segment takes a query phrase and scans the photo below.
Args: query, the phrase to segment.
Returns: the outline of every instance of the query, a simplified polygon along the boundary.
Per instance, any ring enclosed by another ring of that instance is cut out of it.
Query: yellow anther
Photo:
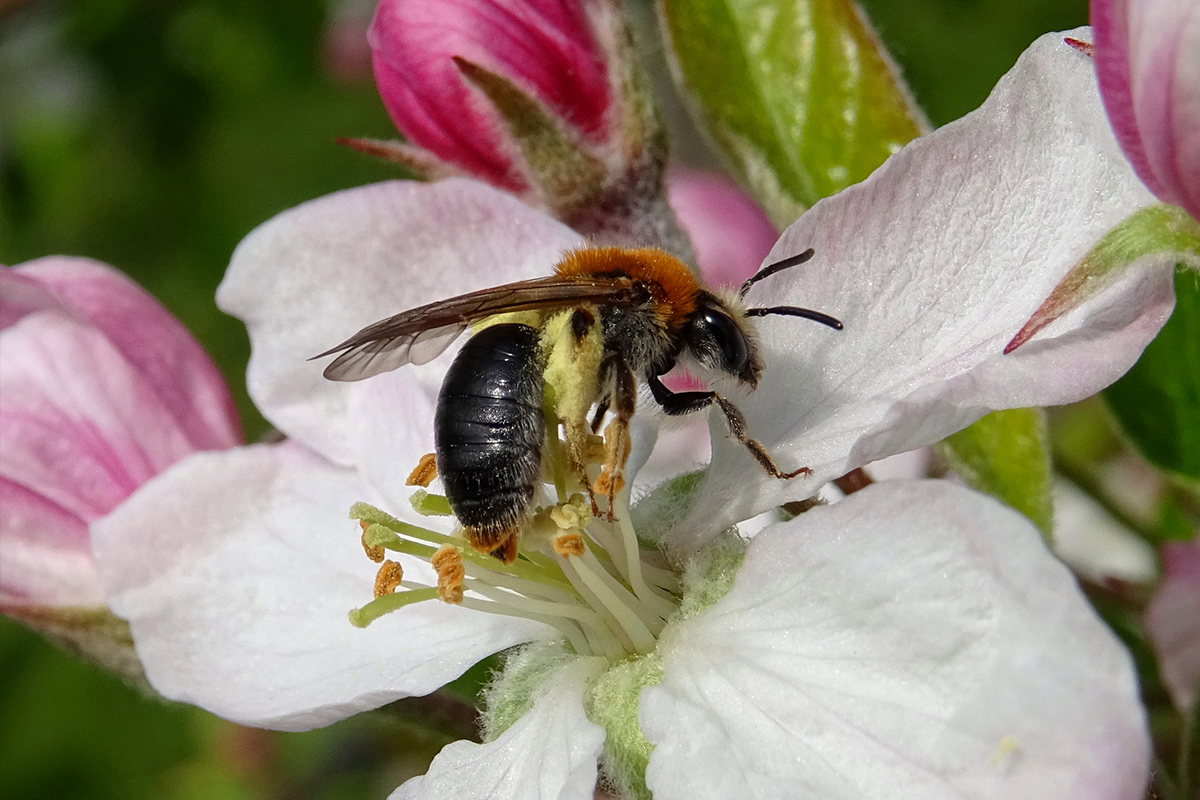
[[[447,544],[438,548],[429,561],[437,573],[438,579],[437,587],[440,599],[444,602],[454,604],[461,603],[463,595],[462,584],[465,573],[460,552],[457,547]]]
[[[362,535],[360,539],[364,550],[368,558],[375,563],[379,563],[383,561],[385,553],[384,548],[379,545],[368,545],[366,541],[366,533],[371,524],[364,520],[360,520],[360,526],[362,530]]]
[[[402,581],[403,572],[400,564],[389,560],[383,562],[375,577],[374,586],[374,597],[379,598],[393,593]]]
[[[428,487],[432,481],[437,475],[437,469],[435,456],[432,452],[422,455],[419,461],[406,480],[406,485],[417,485],[423,487]]]
[[[576,532],[564,533],[554,538],[553,543],[553,548],[556,554],[563,557],[572,556],[583,556],[585,552],[585,545],[583,537],[577,530]]]

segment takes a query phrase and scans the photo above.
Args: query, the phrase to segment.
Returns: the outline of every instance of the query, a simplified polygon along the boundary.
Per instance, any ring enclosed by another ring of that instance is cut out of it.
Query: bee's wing
[[[474,321],[502,313],[560,307],[582,302],[605,304],[621,304],[634,301],[639,294],[628,278],[601,278],[574,275],[548,277],[498,286],[422,306],[371,324],[340,344],[314,357],[318,358],[335,353],[341,353],[323,371],[326,378],[339,381],[357,381],[410,363],[423,364],[438,356]]]

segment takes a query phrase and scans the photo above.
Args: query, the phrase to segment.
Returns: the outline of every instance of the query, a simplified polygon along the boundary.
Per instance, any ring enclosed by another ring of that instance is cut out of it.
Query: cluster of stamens
[[[538,620],[557,628],[575,653],[607,657],[612,662],[652,650],[666,622],[679,607],[679,576],[658,552],[641,548],[630,520],[628,487],[617,483],[612,494],[588,492],[562,458],[556,458],[562,446],[556,425],[548,425],[547,456],[543,461],[547,487],[540,487],[519,535],[516,559],[507,564],[490,554],[475,551],[459,530],[447,535],[399,520],[362,502],[351,508],[351,516],[361,522],[363,547],[370,559],[381,564],[375,583],[375,600],[349,614],[354,625],[365,626],[383,615],[417,602],[436,599],[479,611]],[[437,585],[406,579],[398,561],[386,559],[386,551],[411,556],[432,566]],[[449,514],[446,498],[418,489],[411,500],[416,511],[428,517]],[[586,465],[594,480],[604,469],[602,447],[596,447],[598,459]],[[430,460],[422,459],[425,477],[414,482],[428,484]]]

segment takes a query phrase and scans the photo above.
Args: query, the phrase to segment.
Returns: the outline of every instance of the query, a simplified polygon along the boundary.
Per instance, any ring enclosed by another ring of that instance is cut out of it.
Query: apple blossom
[[[199,450],[231,448],[241,442],[241,433],[230,395],[216,368],[179,322],[142,289],[110,267],[84,258],[49,257],[0,271],[0,610],[54,636],[66,637],[86,648],[103,647],[112,631],[105,619],[105,598],[90,550],[89,525],[114,509],[138,487],[175,462]]]
[[[758,391],[740,401],[754,432],[786,466],[811,465],[814,476],[784,483],[761,475],[717,425],[712,466],[659,488],[629,513],[629,487],[618,494],[615,518],[590,520],[586,502],[557,488],[538,503],[513,567],[468,551],[431,495],[402,486],[405,473],[430,449],[435,393],[448,356],[351,384],[326,382],[306,358],[396,310],[493,284],[541,275],[582,237],[507,195],[470,180],[377,184],[311,201],[262,225],[240,244],[218,295],[219,304],[246,322],[254,348],[247,379],[251,396],[289,441],[192,456],[151,481],[96,526],[94,548],[113,607],[129,621],[150,680],[161,693],[246,724],[300,730],[437,688],[488,654],[525,642],[490,693],[486,744],[454,743],[394,797],[587,797],[596,781],[598,759],[616,790],[665,797],[776,795],[799,788],[823,797],[1138,797],[1145,783],[1149,746],[1131,662],[1021,515],[966,489],[937,482],[889,482],[765,529],[747,543],[729,526],[785,500],[802,499],[842,470],[934,441],[992,409],[1071,400],[1092,394],[1127,368],[1171,311],[1174,252],[1137,259],[1121,278],[1006,356],[1000,351],[1056,284],[1107,230],[1154,200],[1126,164],[1104,118],[1089,62],[1052,34],[1033,44],[980,110],[904,148],[869,180],[817,204],[779,239],[772,258],[816,247],[814,262],[759,283],[753,293],[834,312],[847,324],[842,333],[779,318],[758,326],[768,368]],[[403,571],[370,563],[385,550]],[[434,565],[444,555],[461,562],[461,572]],[[668,561],[646,543],[652,538],[675,557]]]
[[[1094,36],[1094,53],[1100,90],[1116,136],[1139,177],[1163,201],[1178,205],[1200,220],[1200,6],[1191,0],[1091,0],[1090,13]]]

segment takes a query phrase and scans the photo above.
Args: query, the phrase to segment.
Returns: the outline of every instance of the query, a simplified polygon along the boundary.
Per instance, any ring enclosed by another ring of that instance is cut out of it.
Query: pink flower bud
[[[386,107],[397,127],[410,141],[474,176],[503,188],[519,191],[528,187],[528,180],[515,162],[516,151],[503,130],[500,117],[483,95],[465,80],[452,58],[459,57],[507,78],[542,103],[590,142],[603,142],[611,125],[608,115],[612,97],[607,66],[589,20],[585,2],[561,0],[381,0],[369,34],[377,85]]]
[[[1181,206],[1194,217],[1200,218],[1200,5],[1193,0],[1091,0],[1090,12],[1095,40],[1094,54],[1102,97],[1116,136],[1140,178],[1161,200]]]
[[[110,512],[137,488],[180,459],[198,450],[228,448],[242,441],[231,396],[216,368],[183,326],[153,298],[114,269],[89,260],[53,256],[12,268],[0,267],[0,610],[22,618],[21,608],[100,606],[104,599],[92,559],[88,530],[90,522]]]

